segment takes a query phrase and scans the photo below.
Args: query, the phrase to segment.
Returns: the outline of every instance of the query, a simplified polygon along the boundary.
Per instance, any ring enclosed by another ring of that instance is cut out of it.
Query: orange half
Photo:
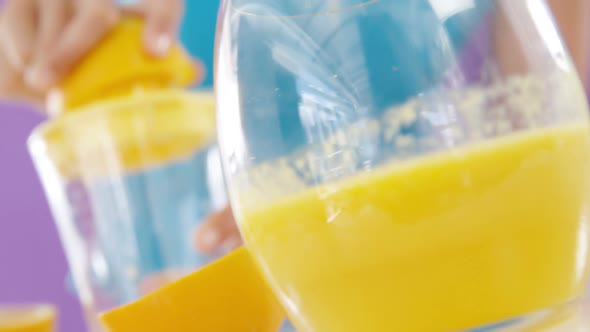
[[[124,18],[118,24],[76,67],[69,76],[64,79],[58,89],[50,94],[48,98],[48,111],[53,115],[64,110],[72,110],[96,100],[100,100],[130,94],[135,88],[152,89],[175,87],[185,87],[192,84],[203,76],[203,70],[199,68],[179,44],[175,44],[164,58],[153,57],[144,51],[142,39],[144,24],[141,19],[131,18]]]
[[[53,332],[55,327],[56,309],[50,305],[20,305],[18,306],[0,306],[0,332]]]
[[[236,332],[242,331],[275,332],[279,329],[284,317],[282,309],[258,271],[247,250],[241,248],[212,264],[184,278],[170,284],[135,302],[102,315],[101,321],[108,332],[156,332],[187,331]]]

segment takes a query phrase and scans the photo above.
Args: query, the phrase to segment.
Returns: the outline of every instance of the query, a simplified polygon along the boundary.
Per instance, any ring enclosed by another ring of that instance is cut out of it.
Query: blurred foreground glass
[[[168,91],[160,92],[151,91],[129,97],[98,103],[74,113],[69,113],[38,128],[30,138],[29,146],[43,184],[62,239],[79,296],[87,311],[89,324],[96,324],[96,314],[129,302],[207,263],[211,257],[200,256],[193,248],[192,235],[199,222],[209,213],[226,205],[225,191],[217,149],[214,144],[215,124],[215,108],[212,96],[206,94]]]
[[[57,324],[56,320],[57,314],[57,310],[53,305],[47,304],[21,304],[19,305],[0,305],[0,332],[52,332],[57,331]]]
[[[588,272],[588,240],[590,148],[586,97],[544,0],[468,0],[464,1],[428,0],[226,0],[220,16],[216,73],[219,143],[234,210],[244,239],[299,331],[458,331],[486,327],[476,331],[547,331],[579,308]]]

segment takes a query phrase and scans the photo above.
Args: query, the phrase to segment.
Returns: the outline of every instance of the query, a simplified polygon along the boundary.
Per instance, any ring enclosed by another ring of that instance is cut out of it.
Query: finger
[[[35,106],[35,110],[42,110],[42,95],[28,89],[26,87],[22,80],[22,74],[14,70],[6,58],[4,52],[0,49],[0,73],[2,73],[0,77],[0,100],[20,101],[27,102]]]
[[[588,28],[590,25],[587,18],[590,13],[590,3],[586,0],[564,1],[550,0],[549,4],[566,43],[577,68],[586,82],[588,62],[588,52],[590,49],[590,44],[587,37]]]
[[[63,32],[72,13],[73,9],[70,1],[37,0],[39,8],[38,27],[38,39],[36,45],[36,50],[39,55],[45,52],[58,42],[60,36]]]
[[[171,0],[167,1],[155,0],[144,0],[132,10],[137,12],[145,17],[146,25],[143,37],[145,46],[147,51],[154,56],[159,57],[166,55],[169,51],[176,37],[184,12],[184,1],[180,0]]]
[[[221,248],[224,243],[233,242],[238,242],[238,246],[241,242],[240,234],[234,219],[231,209],[228,207],[218,212],[211,214],[199,227],[194,236],[194,244],[197,250],[205,254],[210,254]]]
[[[237,235],[233,235],[225,240],[218,248],[215,253],[219,255],[220,256],[224,256],[237,249],[243,245],[243,242],[241,237],[240,237],[238,233]]]
[[[14,68],[10,63],[7,56],[2,44],[0,44],[0,63],[0,99],[5,99],[12,98],[18,85],[18,81],[19,75]]]
[[[56,46],[47,56],[37,61],[33,67],[30,73],[27,74],[27,82],[33,88],[41,90],[47,90],[53,86],[76,65],[79,60],[88,52],[114,27],[118,20],[119,12],[115,6],[109,1],[85,0],[80,2],[80,6],[62,33]]]
[[[34,51],[34,45],[36,41],[36,19],[37,11],[33,0],[22,0],[18,1],[12,1],[7,4],[2,14],[2,35],[0,40],[6,59],[16,72],[23,72],[26,66],[30,61]]]
[[[173,270],[154,274],[147,277],[140,283],[139,288],[139,292],[142,297],[157,290],[170,283],[182,278],[188,274],[188,272],[179,271]]]
[[[208,73],[207,72],[206,67],[204,63],[198,59],[192,58],[193,62],[192,62],[194,66],[196,75],[195,76],[194,81],[190,84],[194,85],[198,85],[202,83]]]

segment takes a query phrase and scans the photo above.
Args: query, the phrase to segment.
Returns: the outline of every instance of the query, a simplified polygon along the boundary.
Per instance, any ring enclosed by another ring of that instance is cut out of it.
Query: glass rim
[[[315,12],[303,12],[299,14],[285,15],[281,15],[259,14],[239,9],[235,5],[236,0],[228,0],[229,7],[234,11],[243,15],[265,18],[297,18],[308,17],[333,14],[340,13],[360,8],[381,2],[383,0],[357,0],[358,3],[354,4],[347,5],[340,7],[332,9],[322,10]]]
[[[146,90],[130,96],[118,97],[87,105],[67,112],[36,127],[28,137],[27,146],[34,163],[40,165],[49,162],[54,165],[58,173],[67,178],[88,172],[80,170],[78,163],[80,153],[88,158],[94,154],[98,161],[103,150],[101,137],[112,137],[109,145],[113,152],[119,154],[122,170],[129,171],[139,170],[150,165],[157,165],[167,160],[185,156],[190,151],[210,144],[216,139],[215,108],[215,98],[211,92],[195,92],[183,90],[168,90],[156,91]],[[148,147],[149,151],[163,151],[159,153],[133,157],[133,153],[139,147]],[[178,102],[180,106],[172,105],[168,108],[151,107],[160,102]],[[140,125],[146,131],[139,136],[134,135],[133,123]],[[165,116],[152,117],[159,112],[168,112],[170,121],[166,125]],[[157,147],[163,144],[167,147],[177,148],[161,150]],[[141,117],[144,107],[147,117]],[[96,175],[103,172],[89,172]]]
[[[61,125],[74,121],[82,120],[86,118],[90,119],[105,113],[110,113],[118,111],[122,108],[166,100],[181,99],[186,101],[193,100],[199,104],[215,107],[215,96],[213,91],[201,90],[143,90],[141,93],[111,98],[79,107],[63,113],[56,117],[43,122],[35,127],[29,136],[29,140],[43,139],[44,135],[55,129]]]

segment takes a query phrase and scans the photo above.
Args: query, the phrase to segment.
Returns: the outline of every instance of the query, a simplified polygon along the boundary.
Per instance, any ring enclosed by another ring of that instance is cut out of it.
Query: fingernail
[[[152,53],[157,56],[166,56],[169,51],[172,45],[172,38],[167,34],[161,33],[161,34],[154,35],[156,36],[150,41],[150,48]]]
[[[45,90],[51,87],[55,82],[56,74],[50,70],[46,68],[40,67],[33,67],[26,70],[24,75],[25,83],[30,87],[39,90]]]
[[[47,94],[45,107],[46,107],[47,114],[51,117],[55,117],[62,113],[64,109],[64,97],[62,91],[58,89],[51,89]]]
[[[220,239],[220,235],[217,231],[213,230],[205,230],[202,235],[201,238],[201,244],[202,246],[207,248],[211,248],[215,247],[218,243]]]

